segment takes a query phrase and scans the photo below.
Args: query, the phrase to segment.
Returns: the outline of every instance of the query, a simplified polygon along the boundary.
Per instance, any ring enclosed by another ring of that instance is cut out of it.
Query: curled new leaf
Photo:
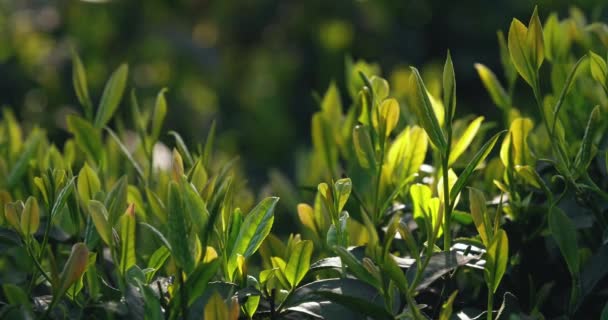
[[[447,142],[434,111],[425,86],[421,77],[417,69],[412,66],[412,74],[410,77],[410,84],[414,91],[415,96],[413,100],[413,108],[421,125],[425,130],[430,140],[439,150],[443,150],[447,147]]]
[[[489,288],[492,292],[496,292],[499,284],[505,272],[509,256],[508,251],[508,240],[506,232],[500,228],[492,240],[486,252],[486,262],[484,275]]]
[[[34,197],[30,196],[26,201],[21,217],[20,226],[21,224],[21,231],[26,235],[33,235],[37,230],[39,226],[40,219],[40,215],[39,211],[40,211],[37,200]]]
[[[90,200],[94,198],[95,194],[101,190],[101,183],[95,171],[91,168],[90,168],[86,162],[78,174],[77,187],[78,195],[83,203],[86,203]]]
[[[94,225],[99,235],[106,245],[111,246],[113,242],[112,241],[112,228],[108,221],[108,215],[107,211],[105,207],[101,202],[94,200],[90,200],[88,203],[88,211],[90,215]]]
[[[73,245],[70,255],[59,277],[58,287],[56,289],[55,294],[60,297],[73,284],[81,277],[86,270],[88,262],[88,256],[89,252],[87,247],[84,243],[80,242]]]
[[[128,66],[124,63],[112,74],[105,87],[102,96],[96,115],[94,123],[96,128],[103,128],[109,121],[118,107],[126,86],[128,71]]]
[[[451,122],[454,116],[456,107],[456,84],[454,68],[451,57],[450,52],[448,51],[443,71],[443,105],[447,108],[446,113],[446,119],[445,123]]]

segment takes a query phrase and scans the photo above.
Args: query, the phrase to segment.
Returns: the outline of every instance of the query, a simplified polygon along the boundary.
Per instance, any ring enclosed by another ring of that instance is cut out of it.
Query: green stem
[[[381,183],[382,173],[385,157],[385,141],[383,141],[380,146],[380,151],[381,153],[380,158],[380,162],[378,168],[376,183],[375,189],[374,208],[375,215],[376,221],[373,222],[377,225],[382,219],[382,212],[378,212],[379,208],[378,209],[378,205],[380,194],[380,187]]]
[[[449,159],[451,151],[451,146],[452,134],[451,125],[450,121],[447,121],[447,148],[445,153],[442,158],[443,189],[444,197],[444,251],[449,251],[451,247],[451,234],[450,229],[452,210],[452,206],[450,202],[450,194],[449,171]]]
[[[494,294],[489,285],[488,287],[487,308],[487,320],[492,320],[493,318],[493,302]]]

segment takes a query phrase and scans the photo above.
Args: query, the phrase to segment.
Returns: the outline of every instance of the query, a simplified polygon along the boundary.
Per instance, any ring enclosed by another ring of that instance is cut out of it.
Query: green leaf
[[[186,181],[186,179],[181,179],[180,184],[184,201],[184,208],[188,213],[194,229],[198,233],[199,239],[203,239],[205,235],[205,229],[209,215],[205,202],[203,200],[191,184]]]
[[[296,287],[301,281],[304,277],[308,271],[310,266],[310,261],[313,249],[313,245],[312,241],[308,240],[303,240],[295,245],[292,251],[290,252],[289,259],[284,272],[285,276],[292,288]]]
[[[83,166],[78,175],[77,186],[78,195],[83,204],[87,204],[89,200],[93,199],[96,194],[101,190],[101,183],[96,172],[85,163]]]
[[[101,132],[92,126],[91,123],[75,115],[67,115],[67,125],[68,129],[74,136],[76,145],[86,154],[89,161],[98,164],[102,161],[103,155],[103,147],[101,141]]]
[[[360,280],[364,281],[368,283],[376,288],[381,288],[382,286],[379,280],[363,266],[363,265],[351,252],[344,248],[339,246],[335,246],[334,250],[340,257],[342,261],[349,269],[354,276]]]
[[[394,319],[394,317],[385,309],[367,300],[351,296],[346,294],[340,293],[340,294],[329,291],[320,291],[316,293],[316,294],[329,299],[331,301],[343,305],[349,309],[370,317],[374,319]]]
[[[542,25],[539,18],[538,13],[537,7],[535,7],[533,13],[531,17],[528,25],[528,29],[526,37],[526,42],[529,60],[532,66],[536,70],[540,69],[544,59],[544,40],[543,36]]]
[[[347,201],[350,195],[352,188],[352,182],[350,178],[343,178],[336,181],[334,185],[335,191],[335,200],[337,200],[337,212],[341,212]]]
[[[170,250],[166,246],[162,245],[157,249],[156,249],[150,257],[148,261],[147,268],[153,271],[146,273],[146,283],[150,283],[154,278],[156,272],[160,270],[170,256]]]
[[[458,293],[458,290],[455,290],[446,301],[442,306],[441,311],[439,318],[439,320],[447,320],[451,319],[451,317],[453,309],[453,304],[456,297]]]
[[[574,165],[576,171],[581,174],[587,171],[588,166],[589,166],[593,156],[594,143],[594,139],[597,131],[600,125],[600,107],[598,104],[592,111],[589,118],[585,131],[581,146],[575,158]]]
[[[72,55],[73,62],[72,77],[73,85],[78,99],[80,103],[84,108],[86,117],[90,120],[92,120],[92,113],[93,105],[90,98],[88,90],[87,82],[86,73],[84,66],[80,58],[77,53],[73,50]]]
[[[475,67],[482,82],[484,86],[490,95],[491,98],[495,105],[504,110],[510,109],[511,105],[511,100],[509,96],[506,91],[500,83],[495,74],[488,68],[484,65],[476,62]]]
[[[566,79],[558,99],[553,110],[553,115],[551,123],[550,122],[551,128],[551,132],[554,132],[558,123],[558,116],[559,112],[567,94],[572,86],[574,80],[579,73],[578,72],[579,68],[585,60],[587,56],[582,56],[576,63],[571,70]]]
[[[450,51],[448,49],[446,60],[444,65],[443,74],[443,104],[447,109],[445,114],[446,118],[445,123],[451,122],[454,116],[456,108],[456,84],[454,68],[451,57]]]
[[[119,226],[121,246],[120,265],[119,263],[121,274],[124,276],[129,269],[136,264],[135,245],[136,236],[135,233],[135,224],[136,226],[134,206],[132,203],[119,220]]]
[[[118,107],[126,86],[128,71],[128,67],[125,63],[115,70],[106,84],[95,118],[94,125],[97,128],[103,128],[109,121]]]
[[[486,251],[486,262],[484,275],[489,288],[492,292],[496,292],[499,284],[505,272],[509,256],[508,250],[508,240],[506,232],[500,228],[492,240]]]
[[[26,235],[32,235],[38,230],[40,219],[40,211],[37,200],[31,196],[26,200],[25,206],[22,213],[21,220],[21,231]]]
[[[404,181],[410,178],[419,171],[420,167],[424,162],[426,156],[428,145],[427,135],[421,127],[415,126],[411,126],[402,131],[393,142],[388,153],[387,164],[393,174],[393,180],[396,185],[401,185]]]
[[[10,305],[22,305],[27,307],[28,309],[32,307],[28,296],[26,292],[20,287],[11,283],[7,283],[2,285],[4,295]]]
[[[353,144],[354,148],[359,164],[363,168],[375,168],[376,164],[373,145],[370,137],[368,127],[361,125],[356,125],[353,130]]]
[[[552,234],[557,243],[560,250],[567,264],[570,273],[573,277],[577,277],[580,269],[579,252],[576,235],[577,235],[576,229],[570,218],[564,214],[562,210],[556,207],[552,207],[549,213],[549,227]]]
[[[502,131],[493,136],[490,140],[487,141],[475,155],[467,165],[461,174],[452,188],[450,192],[450,203],[454,203],[455,200],[458,195],[467,182],[469,178],[475,169],[489,154],[493,148],[499,138],[503,135],[505,131]]]
[[[152,121],[151,136],[153,141],[157,140],[160,135],[162,128],[163,123],[165,119],[167,111],[167,104],[165,94],[168,89],[164,88],[160,90],[157,96],[155,105],[154,110],[152,116]]]
[[[137,162],[133,157],[133,156],[126,146],[123,144],[119,137],[118,137],[114,131],[107,127],[105,129],[110,135],[115,142],[119,147],[124,156],[125,156],[134,168],[139,177],[144,181],[146,180],[145,176],[142,169],[141,168]]]
[[[108,213],[108,219],[110,226],[114,226],[120,217],[124,212],[127,206],[127,201],[128,183],[127,176],[122,176],[112,187],[112,188],[106,196],[104,204],[107,209]]]
[[[515,68],[520,75],[531,87],[535,88],[536,72],[528,56],[527,39],[528,28],[520,21],[514,18],[510,26],[508,34],[508,46],[511,59]]]
[[[188,278],[185,284],[189,297],[188,306],[192,305],[196,299],[202,295],[205,291],[209,283],[216,274],[218,270],[221,265],[221,259],[215,259],[207,263],[200,263]]]
[[[30,160],[34,157],[39,145],[43,139],[43,135],[39,130],[35,129],[29,136],[22,149],[19,156],[16,161],[13,165],[6,179],[6,184],[9,189],[14,188],[18,183],[22,182],[23,177],[27,170]]]
[[[471,215],[473,219],[476,228],[479,234],[484,245],[487,247],[490,245],[490,240],[493,234],[492,230],[492,226],[490,223],[490,219],[488,219],[488,215],[486,205],[486,201],[482,191],[473,188],[469,188],[469,199]]]
[[[421,77],[417,69],[411,66],[412,73],[410,80],[410,84],[414,91],[415,96],[413,100],[413,108],[421,125],[425,130],[434,146],[440,150],[445,150],[447,146],[446,139],[440,126],[434,111],[425,86]]]
[[[530,166],[522,166],[518,165],[514,167],[519,176],[523,178],[525,182],[534,187],[540,189],[547,190],[549,189],[545,189],[544,183],[543,181],[537,172]]]
[[[180,189],[176,182],[172,181],[169,186],[168,195],[168,219],[167,223],[168,231],[168,240],[171,246],[172,254],[178,266],[184,269],[188,274],[192,271],[194,264],[193,258],[190,253],[186,227],[186,215],[183,200]]]
[[[592,77],[597,81],[603,86],[605,90],[608,90],[606,86],[608,82],[607,83],[607,78],[608,70],[606,62],[603,58],[594,52],[590,50],[588,54],[590,68]]]
[[[500,157],[505,167],[509,167],[511,165],[534,165],[534,160],[530,151],[527,140],[534,126],[534,124],[530,118],[516,118],[511,123],[508,136],[504,140],[501,146]],[[510,163],[511,159],[514,163]]]
[[[274,209],[279,199],[278,197],[268,197],[263,200],[250,211],[246,216],[241,227],[228,261],[228,270],[231,275],[236,268],[237,255],[241,255],[248,258],[255,253],[263,241],[270,232],[274,219]]]
[[[50,217],[51,221],[64,207],[66,204],[66,202],[73,189],[73,186],[75,178],[76,177],[72,177],[63,187],[59,192],[55,200],[50,212]]]
[[[382,267],[382,272],[388,275],[395,283],[400,292],[405,294],[409,289],[409,285],[404,273],[399,267],[391,254],[384,254],[384,261]]]
[[[187,167],[188,166],[192,166],[194,162],[193,157],[185,143],[183,139],[180,134],[174,131],[169,131],[168,134],[174,137],[176,144],[177,150],[179,151],[180,155],[183,155],[185,159]]]
[[[73,245],[70,255],[59,277],[58,285],[55,289],[54,294],[58,297],[62,296],[68,288],[78,280],[79,280],[86,270],[88,262],[88,258],[89,252],[87,247],[84,243],[80,242]]]
[[[388,137],[395,128],[399,120],[399,104],[396,99],[392,98],[383,101],[380,105],[378,109],[380,119],[379,119],[382,126],[384,137]]]
[[[485,117],[481,116],[473,120],[465,130],[461,136],[456,143],[452,146],[448,163],[453,164],[467,149],[470,145],[473,140],[476,136],[481,125]]]

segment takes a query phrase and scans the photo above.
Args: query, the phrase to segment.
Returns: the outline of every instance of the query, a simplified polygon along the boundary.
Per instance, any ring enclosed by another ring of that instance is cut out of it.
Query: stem
[[[494,294],[489,285],[488,287],[487,308],[487,320],[492,320],[493,318],[493,302]]]
[[[451,125],[451,121],[447,121],[447,148],[445,153],[442,158],[443,162],[442,164],[444,203],[444,251],[449,251],[451,247],[451,237],[450,226],[451,220],[452,206],[450,203],[450,196],[449,171],[449,159],[451,151],[452,130]]]
[[[378,203],[380,195],[380,187],[382,175],[382,171],[384,163],[385,153],[385,141],[383,141],[380,146],[380,150],[381,154],[380,161],[377,174],[376,186],[374,204],[374,211],[376,215],[378,221],[374,221],[375,224],[380,222],[382,217],[382,212],[378,212]]]

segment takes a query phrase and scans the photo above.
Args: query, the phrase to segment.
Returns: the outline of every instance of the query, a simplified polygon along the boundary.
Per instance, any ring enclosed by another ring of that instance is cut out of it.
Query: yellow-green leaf
[[[163,123],[166,116],[167,110],[167,104],[165,96],[166,88],[160,90],[157,96],[152,118],[151,138],[154,140],[158,139],[159,135],[160,135]]]
[[[367,127],[362,125],[356,125],[353,130],[353,143],[355,151],[359,164],[362,168],[366,168],[375,167],[375,160],[374,151],[372,143]]]
[[[450,296],[442,306],[441,312],[439,318],[439,320],[449,320],[451,317],[453,309],[453,304],[456,297],[458,293],[458,290],[455,290]]]
[[[119,220],[119,226],[121,246],[120,254],[120,268],[121,274],[125,275],[130,268],[136,264],[135,245],[136,234],[135,233],[135,223],[136,225],[135,216],[134,205],[130,204],[126,211]]]
[[[513,19],[508,34],[508,47],[512,62],[520,76],[532,87],[536,86],[535,82],[536,74],[529,60],[527,50],[527,37],[528,29],[522,22],[517,19]]]
[[[481,238],[483,244],[488,247],[490,243],[490,239],[492,238],[492,232],[490,222],[489,222],[485,198],[482,191],[473,188],[469,188],[469,202],[471,214],[473,220],[476,228]]]
[[[285,268],[285,276],[292,288],[296,287],[301,281],[304,277],[308,271],[310,265],[310,261],[313,249],[313,243],[309,240],[303,240],[295,245],[292,251],[291,250],[288,262]]]
[[[101,141],[101,132],[92,126],[91,123],[75,115],[67,115],[67,123],[68,129],[74,136],[76,144],[87,156],[89,160],[98,163],[101,161],[103,153],[103,147]]]
[[[204,320],[225,320],[229,318],[229,314],[228,307],[218,292],[216,290],[211,296],[204,308]]]
[[[94,125],[97,128],[103,128],[109,121],[118,107],[126,86],[128,71],[128,67],[125,63],[115,70],[106,84],[95,118]]]
[[[77,188],[78,194],[82,203],[88,203],[88,201],[94,198],[95,194],[101,190],[101,183],[96,172],[85,163],[78,175]]]
[[[509,256],[508,250],[508,240],[506,232],[502,229],[499,229],[492,240],[486,252],[486,262],[484,275],[489,288],[492,292],[496,292],[499,284],[505,272]]]
[[[395,98],[391,98],[383,101],[379,108],[380,119],[383,124],[384,134],[385,138],[389,136],[396,126],[399,120],[399,104]]]
[[[24,235],[33,235],[37,230],[39,226],[40,218],[40,211],[37,200],[34,197],[30,196],[26,201],[21,217],[21,229]]]
[[[430,99],[423,81],[417,69],[412,66],[412,74],[410,77],[410,85],[414,91],[414,97],[412,100],[414,112],[415,112],[419,122],[426,132],[434,146],[440,150],[444,150],[447,146],[447,142],[439,123]]]
[[[479,129],[485,117],[481,116],[473,120],[465,130],[460,137],[452,147],[450,151],[450,155],[448,163],[453,164],[467,149],[473,140],[476,136]]]
[[[533,13],[531,17],[528,25],[528,29],[526,38],[526,42],[528,49],[528,54],[529,60],[535,70],[538,70],[541,66],[543,62],[544,58],[544,40],[543,36],[542,25],[539,18],[538,13],[537,7],[535,7]]]
[[[337,212],[341,212],[347,201],[350,195],[352,188],[352,182],[350,178],[343,178],[336,181],[334,185],[335,191],[335,196],[337,201]]]
[[[88,211],[90,215],[94,225],[99,235],[106,245],[111,246],[113,245],[112,238],[112,228],[108,221],[108,215],[107,211],[105,207],[101,202],[94,200],[90,200],[88,203]]]
[[[490,95],[491,98],[495,105],[502,109],[507,109],[511,107],[510,98],[506,91],[500,83],[495,74],[488,68],[484,65],[476,62],[475,67],[482,82],[484,86]]]
[[[528,146],[527,138],[534,126],[534,124],[530,118],[516,118],[511,124],[508,134],[503,141],[500,152],[500,157],[505,167],[510,166],[510,159],[514,160],[513,161],[512,165],[534,165],[534,160]],[[512,149],[513,154],[509,155]]]
[[[303,225],[307,227],[316,234],[318,232],[316,224],[314,220],[314,209],[309,205],[304,203],[300,203],[297,207],[297,211],[300,221]]]
[[[600,56],[592,51],[589,51],[588,58],[589,56],[590,68],[592,77],[602,85],[606,90],[607,80],[607,74],[608,74],[606,61]]]
[[[74,88],[78,99],[81,104],[84,108],[87,118],[91,119],[93,106],[90,98],[88,90],[86,74],[84,66],[80,58],[75,51],[72,53],[73,62],[72,79]]]

